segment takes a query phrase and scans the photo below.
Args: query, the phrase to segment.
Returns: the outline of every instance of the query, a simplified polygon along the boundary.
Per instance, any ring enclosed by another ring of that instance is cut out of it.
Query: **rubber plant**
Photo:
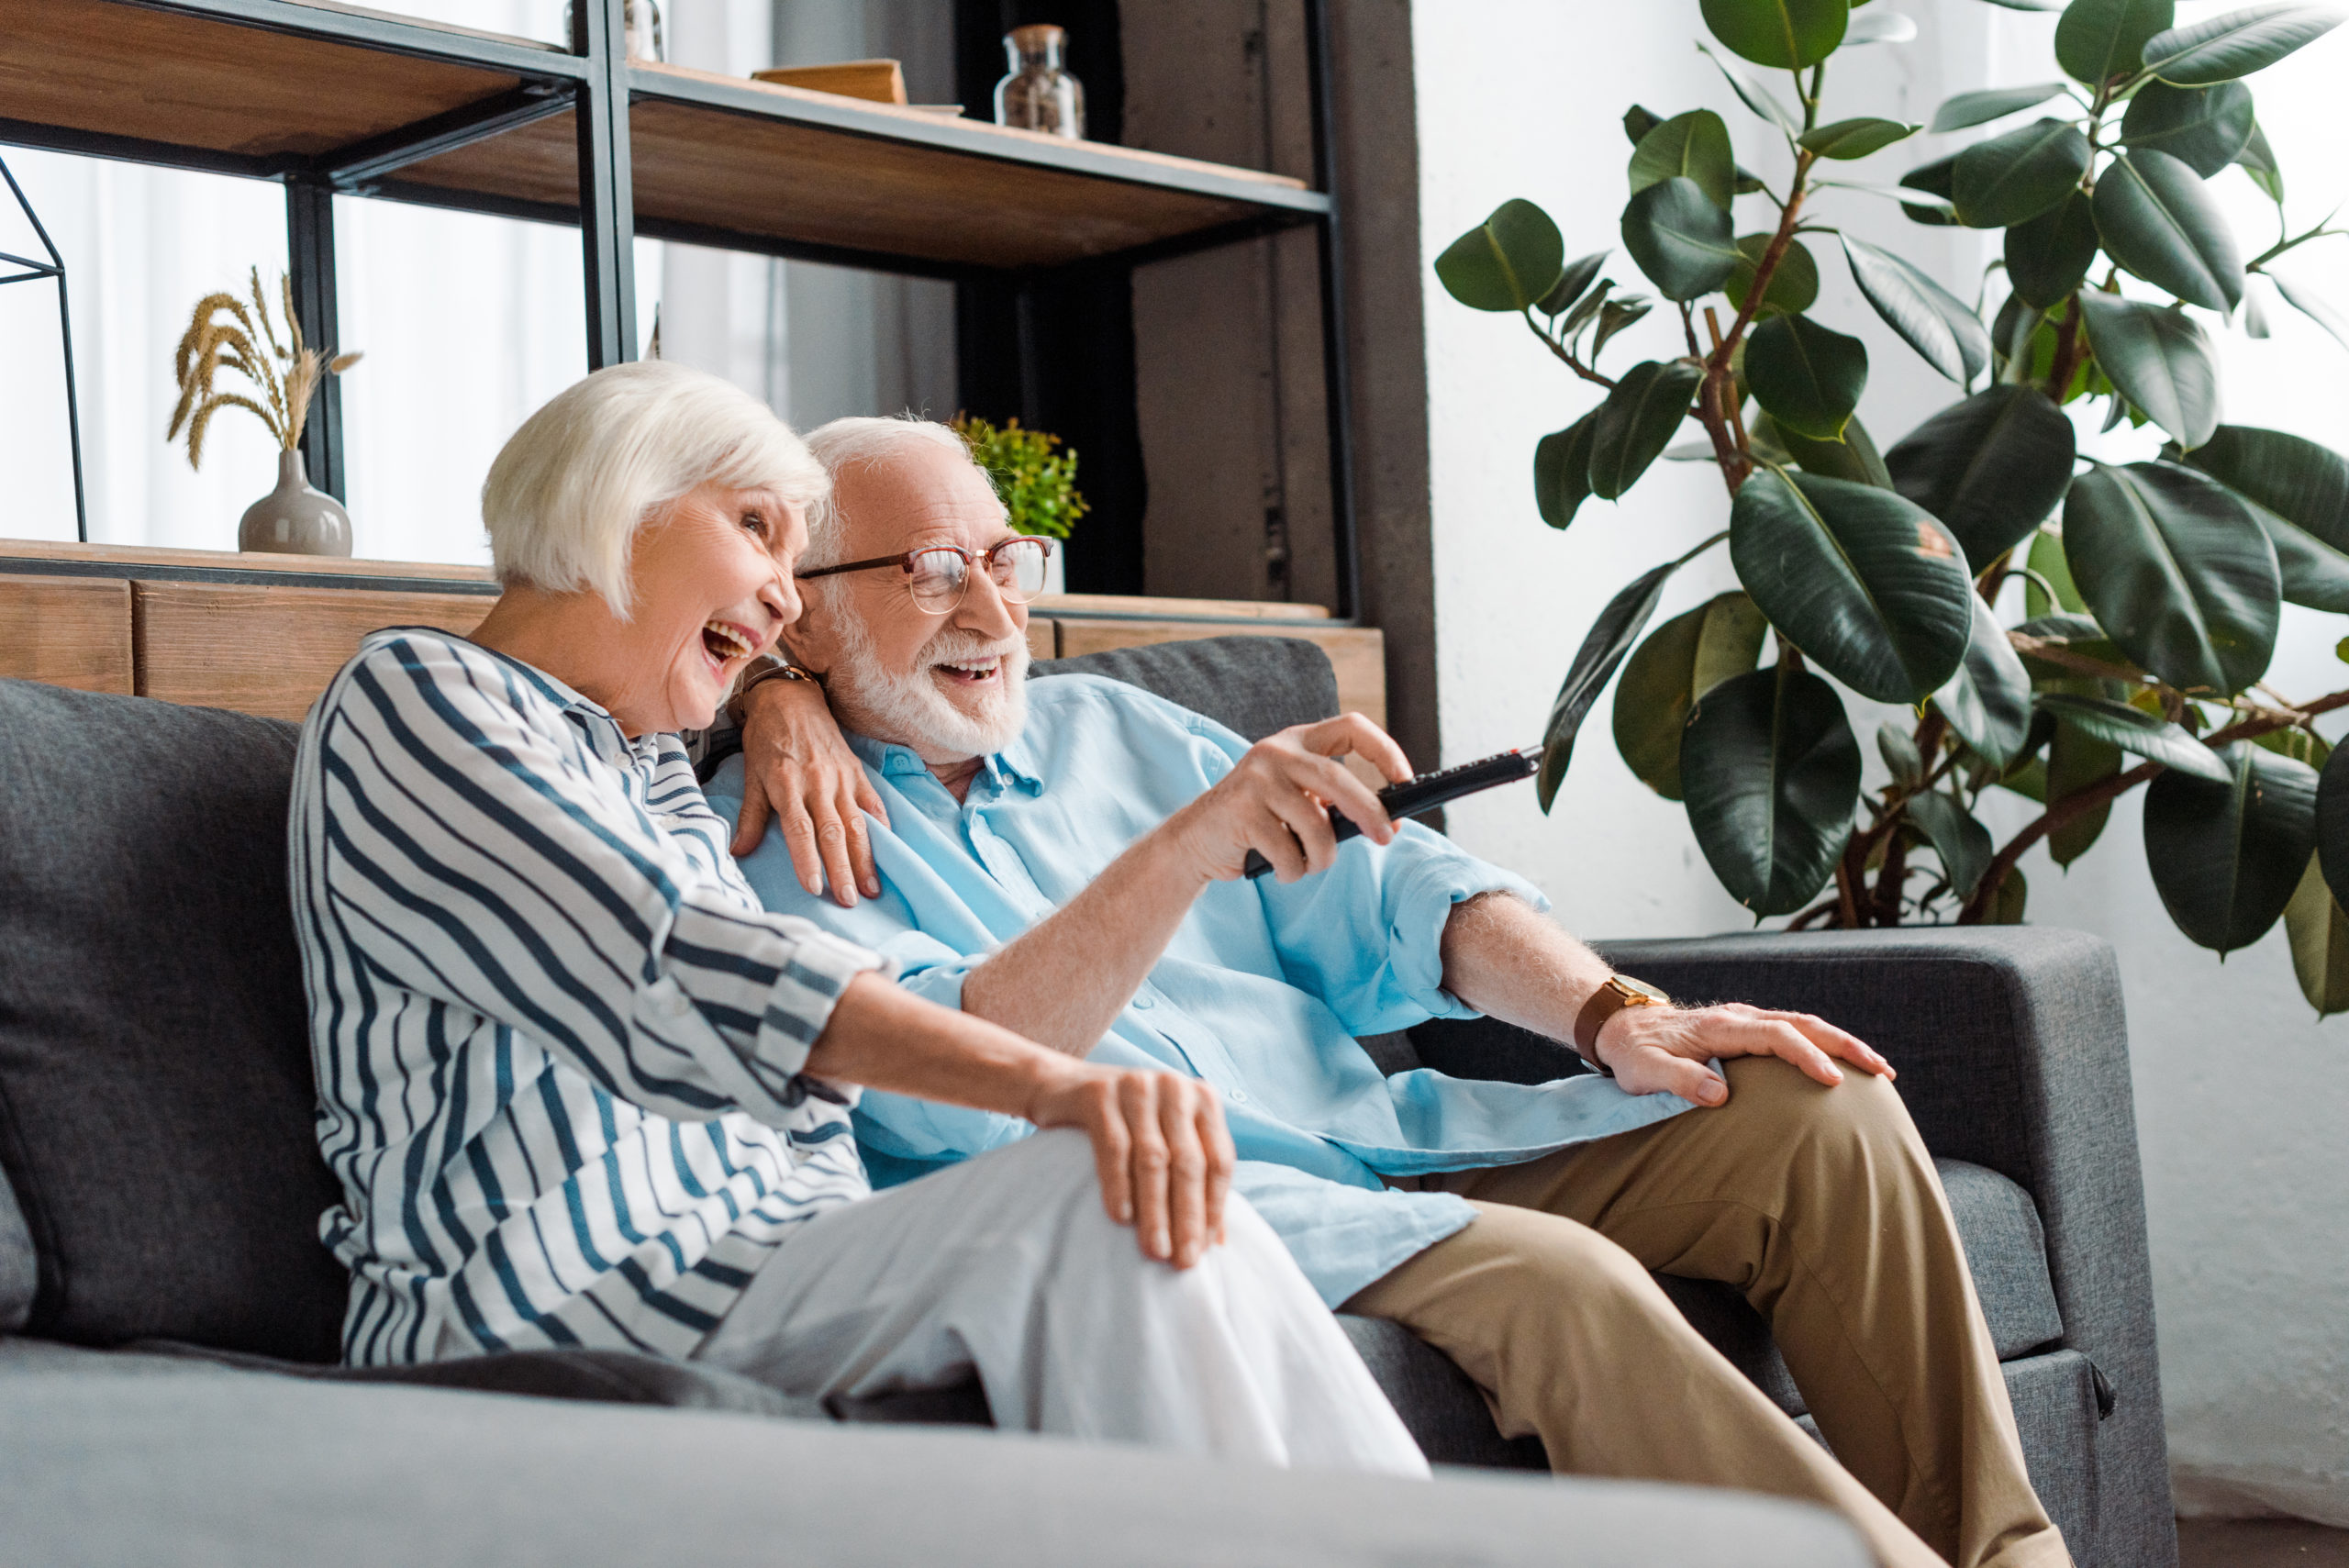
[[[2066,866],[2096,842],[2116,797],[2144,786],[2143,840],[2154,883],[2179,929],[2223,955],[2286,921],[2302,988],[2321,1014],[2349,1008],[2349,747],[2332,754],[2312,721],[2349,704],[2349,690],[2294,702],[2265,685],[2284,602],[2349,615],[2349,461],[2287,433],[2222,423],[2212,331],[2307,318],[2349,346],[2349,319],[2271,263],[2338,228],[2286,222],[2284,179],[2243,79],[2323,35],[2343,18],[2334,6],[2267,3],[2179,27],[2167,0],[1987,0],[2018,10],[2059,10],[2054,50],[2063,80],[1962,94],[1941,105],[1930,129],[1981,137],[1880,188],[1838,172],[1927,128],[1824,112],[1826,79],[1845,50],[1913,38],[1914,22],[1866,0],[1701,0],[1710,53],[1740,102],[1787,144],[1792,174],[1778,189],[1737,164],[1727,123],[1711,110],[1625,116],[1631,148],[1620,245],[1675,322],[1683,354],[1603,370],[1608,347],[1660,304],[1616,286],[1607,250],[1569,261],[1558,226],[1532,202],[1509,200],[1440,255],[1435,272],[1462,305],[1520,315],[1546,350],[1604,399],[1534,449],[1533,496],[1542,520],[1563,530],[1589,499],[1622,497],[1660,458],[1711,462],[1728,492],[1727,528],[1624,587],[1590,628],[1549,716],[1539,792],[1548,810],[1601,691],[1620,670],[1611,724],[1623,760],[1657,793],[1681,802],[1714,875],[1747,908],[1805,928],[2020,921],[2027,897],[2019,859],[2041,841]],[[1956,388],[1956,400],[1882,450],[1858,416],[1870,366],[1863,341],[1812,314],[1831,250],[1892,332]],[[1838,228],[1840,206],[1889,197],[1917,224],[2003,229],[2003,257],[1970,305],[1900,254]],[[2279,238],[2247,261],[2207,185],[2237,169],[2275,203]],[[2081,459],[2069,405],[2165,434],[2158,459],[2116,465]],[[1741,585],[1644,633],[1675,572],[1724,543]],[[1909,708],[1875,736],[1890,780],[1865,795],[1848,696]],[[1976,809],[1994,788],[2029,797],[2040,811],[2001,846]],[[2019,577],[2025,619],[2007,626],[1991,607]],[[2297,316],[2287,317],[2246,285],[2257,274]]]

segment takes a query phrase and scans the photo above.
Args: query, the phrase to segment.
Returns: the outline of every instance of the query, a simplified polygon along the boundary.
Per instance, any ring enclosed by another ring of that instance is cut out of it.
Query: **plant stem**
[[[1737,421],[1731,362],[1740,343],[1755,318],[1766,292],[1794,238],[1807,190],[1807,179],[1817,155],[1804,149],[1798,152],[1793,180],[1776,229],[1758,262],[1745,298],[1729,329],[1704,361],[1705,376],[1699,391],[1698,412],[1708,429],[1726,486],[1734,497],[1754,467],[1745,455],[1747,446],[1741,422]],[[1809,103],[1809,112],[1815,116],[1816,103]]]
[[[2065,317],[2059,330],[2046,390],[2049,398],[2059,406],[2063,405],[2079,364],[2082,320],[2082,309],[2076,290],[2070,298]]]
[[[1616,384],[1615,379],[1608,377],[1585,365],[1570,351],[1545,332],[1534,322],[1530,309],[1523,309],[1520,313],[1529,328],[1549,351],[1579,376],[1611,391]]]

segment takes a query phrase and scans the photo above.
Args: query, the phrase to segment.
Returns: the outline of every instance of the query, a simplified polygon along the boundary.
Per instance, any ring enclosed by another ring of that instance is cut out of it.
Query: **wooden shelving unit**
[[[1312,38],[1318,169],[1314,183],[626,59],[621,0],[584,0],[570,48],[320,0],[0,0],[0,141],[283,182],[296,313],[310,341],[337,342],[334,196],[381,197],[577,226],[582,236],[590,370],[633,354],[635,235],[920,275],[1044,284],[1063,273],[1120,268],[1306,225],[1318,232],[1340,595],[1334,607],[1071,597],[1037,606],[1041,652],[1064,653],[1228,631],[1308,635],[1332,652],[1350,706],[1384,711],[1379,634],[1351,624],[1357,606],[1336,207],[1330,196],[1326,0],[1304,0]],[[476,568],[0,542],[0,673],[296,715],[364,620],[411,618],[468,628],[495,587]],[[329,380],[304,436],[313,482],[342,495],[340,395]]]

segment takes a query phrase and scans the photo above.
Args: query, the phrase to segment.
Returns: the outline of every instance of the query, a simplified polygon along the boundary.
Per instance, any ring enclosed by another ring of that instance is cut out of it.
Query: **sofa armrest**
[[[2108,1385],[2112,1408],[2098,1430],[2104,1542],[2168,1540],[2170,1501],[2154,1340],[2144,1204],[2120,974],[2110,947],[2089,934],[2032,926],[1739,936],[1601,944],[1609,962],[1681,997],[1740,1001],[1816,1013],[1868,1040],[1898,1068],[1898,1088],[1932,1153],[1981,1164],[2009,1176],[2032,1195],[2041,1213],[2066,1347],[2087,1353]]]

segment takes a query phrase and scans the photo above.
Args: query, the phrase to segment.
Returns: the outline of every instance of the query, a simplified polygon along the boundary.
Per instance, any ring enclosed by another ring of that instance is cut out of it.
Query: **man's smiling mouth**
[[[1002,656],[991,655],[985,658],[941,662],[931,667],[941,679],[952,685],[972,686],[994,681],[1000,677],[1002,669]]]

